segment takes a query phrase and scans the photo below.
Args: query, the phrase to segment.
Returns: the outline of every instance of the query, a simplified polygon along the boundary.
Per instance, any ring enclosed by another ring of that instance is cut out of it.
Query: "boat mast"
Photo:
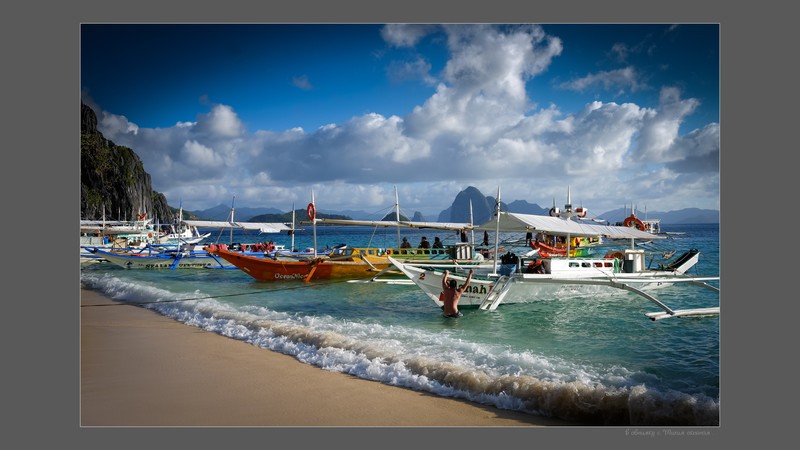
[[[571,195],[569,186],[568,185],[567,199],[567,203],[565,206],[566,220],[569,221],[571,220],[572,214]],[[568,231],[566,238],[566,259],[570,259],[570,245],[571,237]]]
[[[295,204],[293,201],[292,208],[292,221],[291,244],[290,251],[293,252],[295,251],[295,217],[296,213],[295,208]]]
[[[235,210],[234,206],[235,200],[235,194],[234,194],[232,199],[232,203],[230,215],[230,221],[231,225],[229,237],[230,241],[230,243],[233,243],[232,232],[233,234],[234,214]]]
[[[631,250],[635,250],[635,238],[631,238],[630,245],[631,243]],[[632,210],[631,208],[632,213],[631,216],[635,217],[636,213],[636,207],[632,202]],[[634,225],[634,229],[636,229],[635,227]]]
[[[394,186],[395,194],[395,208],[396,212],[397,232],[397,237],[398,241],[397,245],[399,249],[401,244],[400,229],[400,217],[399,200],[398,193],[396,185]]]
[[[471,238],[471,243],[474,247],[475,238],[474,237],[474,230],[473,225],[474,227],[473,218],[473,205],[471,199],[470,200],[470,218]]]
[[[497,216],[496,225],[495,245],[494,250],[494,256],[493,273],[490,275],[497,276],[498,259],[499,245],[499,233],[500,211],[500,188],[498,185],[498,193],[496,203],[496,218]]]
[[[312,198],[311,203],[313,206],[314,213],[315,211],[314,218],[312,219],[313,231],[313,256],[316,257],[317,253],[317,244],[316,221],[316,211],[314,195],[313,188],[312,191]]]

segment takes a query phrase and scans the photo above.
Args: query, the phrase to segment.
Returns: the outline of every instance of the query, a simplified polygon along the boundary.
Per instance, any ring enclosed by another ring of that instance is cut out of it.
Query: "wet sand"
[[[292,357],[186,325],[140,307],[122,304],[94,291],[82,289],[80,319],[80,426],[85,427],[388,427],[512,427],[571,426],[575,424],[432,395],[404,388],[390,386],[345,374],[327,371],[301,362]]]

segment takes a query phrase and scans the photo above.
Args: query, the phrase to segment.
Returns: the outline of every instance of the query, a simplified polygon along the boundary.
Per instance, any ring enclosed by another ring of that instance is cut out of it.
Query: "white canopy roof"
[[[263,233],[278,233],[290,230],[292,228],[283,223],[268,223],[246,222],[211,221],[201,220],[184,220],[183,222],[189,225],[204,228],[233,228],[251,230],[257,230]]]
[[[334,219],[328,219],[320,218],[315,221],[319,223],[338,225],[365,226],[386,227],[424,228],[442,229],[449,230],[459,230],[472,228],[471,224],[463,223],[427,222],[397,221],[369,220],[356,220]]]
[[[541,232],[553,235],[592,236],[601,236],[614,239],[659,239],[665,237],[638,230],[632,227],[614,226],[582,223],[557,217],[501,212],[499,227],[500,231]],[[494,218],[475,228],[482,230],[495,230],[497,226],[497,219]]]

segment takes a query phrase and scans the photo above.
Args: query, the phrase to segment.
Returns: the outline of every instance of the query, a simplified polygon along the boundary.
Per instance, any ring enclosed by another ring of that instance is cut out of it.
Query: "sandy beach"
[[[340,373],[330,372],[299,362],[295,358],[182,324],[141,307],[121,304],[95,291],[81,289],[80,358],[80,426],[86,427],[511,427],[574,426],[574,424],[436,396],[404,388],[394,387]]]

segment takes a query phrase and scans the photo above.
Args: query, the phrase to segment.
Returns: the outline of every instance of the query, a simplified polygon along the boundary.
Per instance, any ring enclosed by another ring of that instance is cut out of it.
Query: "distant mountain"
[[[515,200],[507,205],[507,211],[517,213],[523,214],[542,215],[549,215],[550,208],[543,208],[536,204],[531,204],[524,200]]]
[[[281,210],[274,208],[266,208],[234,207],[234,219],[237,221],[249,222],[248,221],[258,222],[255,220],[251,220],[254,216],[266,214],[282,214]],[[198,211],[191,211],[192,214],[205,220],[227,220],[230,215],[231,206],[221,204],[214,207]],[[266,222],[268,221],[257,221],[259,222]],[[303,213],[305,216],[305,209]]]
[[[494,196],[486,196],[477,188],[470,186],[457,194],[451,206],[440,212],[436,221],[441,222],[451,222],[470,223],[470,200],[472,203],[473,224],[487,223],[494,215],[496,200]],[[681,210],[665,212],[654,211],[645,213],[637,209],[637,217],[644,219],[660,219],[662,224],[688,224],[719,223],[721,213],[717,210],[686,208]],[[291,212],[284,213],[275,208],[260,208],[243,207],[234,209],[236,221],[263,222],[291,222]],[[501,210],[525,214],[548,215],[550,208],[522,200],[515,200],[507,204],[501,202]],[[185,218],[198,218],[206,220],[226,220],[230,213],[230,206],[221,204],[212,208],[200,211],[184,211]],[[350,220],[377,220],[375,215],[359,210],[329,211],[325,213],[318,210],[317,217]],[[596,215],[590,210],[590,216],[606,220],[612,224],[622,221],[630,215],[630,210],[621,208]],[[296,222],[306,221],[307,217],[305,209],[296,209]],[[426,222],[421,212],[415,211],[411,220],[417,222]],[[395,220],[395,211],[391,210],[381,220]],[[401,220],[410,220],[405,216],[401,215]]]
[[[479,224],[484,223],[491,219],[494,215],[496,204],[496,198],[492,196],[485,196],[481,191],[474,187],[470,186],[459,193],[451,206],[440,213],[438,220],[440,222],[456,222],[469,223],[470,219],[470,200],[472,203],[472,219],[474,224]],[[543,208],[536,204],[531,204],[524,200],[516,200],[508,204],[501,201],[500,206],[501,211],[506,211],[526,214],[547,215],[550,208]]]
[[[225,220],[229,218],[231,208],[229,204],[228,206],[220,204],[220,205],[210,208],[204,210],[188,211],[198,217],[202,220]]]
[[[438,218],[438,222],[447,222],[470,223],[470,202],[472,205],[472,223],[477,224],[484,223],[493,217],[496,202],[495,198],[485,196],[475,187],[470,186],[458,193],[451,206],[440,213]],[[507,210],[503,206],[501,202],[501,210]]]
[[[292,212],[290,211],[285,213],[272,213],[257,215],[246,219],[237,219],[237,221],[250,222],[275,223],[292,223]],[[334,214],[328,214],[317,211],[316,216],[318,218],[348,220],[352,220],[349,216]],[[295,224],[309,220],[306,209],[295,209]]]
[[[470,186],[457,194],[451,206],[440,213],[437,222],[469,222],[469,205],[471,199],[473,208],[473,223],[478,224],[488,222],[494,215],[496,199],[491,196],[484,196],[477,188]],[[718,210],[688,208],[675,211],[665,212],[649,212],[637,211],[637,217],[644,219],[660,219],[662,224],[686,224],[719,223],[720,214]],[[550,208],[544,208],[535,203],[531,204],[524,200],[516,200],[507,204],[501,203],[501,210],[517,213],[539,215],[549,215]],[[612,224],[622,221],[630,215],[630,211],[622,208],[594,216],[590,210],[590,216],[606,220]]]
[[[354,220],[376,220],[375,214],[371,214],[362,210],[343,210],[339,211],[329,211],[330,214],[336,214],[350,217]]]
[[[393,211],[388,213],[380,220],[383,221],[394,221],[397,219],[397,215],[395,211]],[[401,213],[399,217],[400,217],[400,221],[409,221],[409,220],[406,216]]]
[[[636,210],[636,216],[641,219],[660,219],[662,224],[689,224],[720,223],[720,212],[715,210],[692,208],[687,208],[679,210],[666,212],[652,211],[645,212],[640,210]],[[622,221],[631,214],[630,209],[620,208],[615,210],[609,211],[595,217],[606,220],[613,224]]]

